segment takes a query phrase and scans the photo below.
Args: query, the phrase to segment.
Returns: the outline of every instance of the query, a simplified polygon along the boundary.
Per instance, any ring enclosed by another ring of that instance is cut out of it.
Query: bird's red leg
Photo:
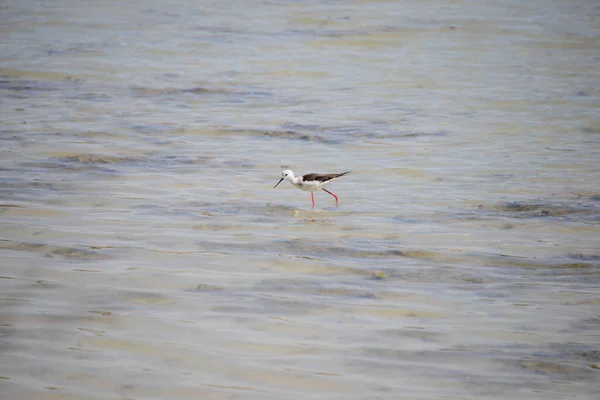
[[[331,192],[323,188],[324,191],[332,195],[335,199],[336,203],[336,207],[338,206],[338,202],[339,202],[338,196]]]
[[[312,210],[314,210],[315,204],[314,196],[314,192],[311,192],[312,206]]]

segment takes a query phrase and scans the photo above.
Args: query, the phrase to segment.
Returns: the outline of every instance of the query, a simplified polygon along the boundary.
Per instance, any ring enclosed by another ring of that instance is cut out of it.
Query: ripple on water
[[[177,303],[177,300],[165,294],[161,293],[144,291],[134,290],[119,290],[119,298],[124,301],[130,302],[133,304],[158,305],[169,305]]]
[[[23,71],[0,68],[0,91],[3,91],[8,97],[24,99],[36,94],[46,92],[56,92],[67,89],[75,89],[83,83],[83,80],[72,76],[68,76],[47,72]]]
[[[279,131],[270,130],[266,131],[263,131],[262,135],[275,138],[284,139],[288,139],[306,141],[321,143],[332,144],[338,144],[343,142],[340,140],[333,140],[320,135],[309,133],[295,131],[289,130]]]
[[[31,252],[41,254],[47,257],[61,257],[67,259],[86,261],[92,261],[104,259],[110,257],[106,254],[98,251],[91,250],[90,248],[58,246],[50,244],[30,242],[19,242],[7,240],[0,240],[0,249],[16,251],[20,251]]]
[[[593,206],[544,203],[509,202],[508,202],[504,203],[489,205],[480,205],[480,208],[495,211],[508,213],[515,217],[543,217],[547,216],[552,217],[562,216],[574,214],[591,215],[596,215],[600,214],[600,210]]]
[[[70,155],[64,155],[58,159],[67,162],[74,162],[86,164],[127,164],[132,163],[147,162],[149,158],[136,156],[137,157],[127,156],[119,156],[96,154],[72,154]]]
[[[162,96],[172,95],[191,94],[201,95],[216,94],[235,94],[230,89],[224,89],[203,87],[181,88],[170,87],[160,88],[138,87],[133,87],[131,90],[135,96],[141,97]]]

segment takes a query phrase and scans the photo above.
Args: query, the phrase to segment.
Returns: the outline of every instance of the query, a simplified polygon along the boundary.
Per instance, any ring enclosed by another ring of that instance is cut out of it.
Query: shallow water
[[[2,23],[0,202],[1,337],[0,390],[10,399],[303,399],[307,398],[398,399],[589,399],[599,397],[600,339],[600,167],[600,72],[600,9],[596,2],[389,2],[250,2],[235,4],[152,0],[145,2],[3,2]],[[316,193],[316,210],[310,211],[310,195],[284,183],[273,189],[285,167],[298,173],[354,171],[329,187],[340,197],[339,209],[327,193]]]

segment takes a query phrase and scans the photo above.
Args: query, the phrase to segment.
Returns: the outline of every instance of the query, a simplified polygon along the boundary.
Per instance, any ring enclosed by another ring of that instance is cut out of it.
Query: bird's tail
[[[345,171],[347,172],[343,172],[336,175],[338,176],[335,177],[340,177],[345,175],[351,173],[351,171]]]

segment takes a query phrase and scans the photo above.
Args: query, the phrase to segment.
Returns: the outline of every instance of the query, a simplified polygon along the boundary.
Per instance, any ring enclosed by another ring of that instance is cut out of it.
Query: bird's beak
[[[274,186],[274,188],[278,186],[284,179],[285,178],[281,178],[279,182]]]

